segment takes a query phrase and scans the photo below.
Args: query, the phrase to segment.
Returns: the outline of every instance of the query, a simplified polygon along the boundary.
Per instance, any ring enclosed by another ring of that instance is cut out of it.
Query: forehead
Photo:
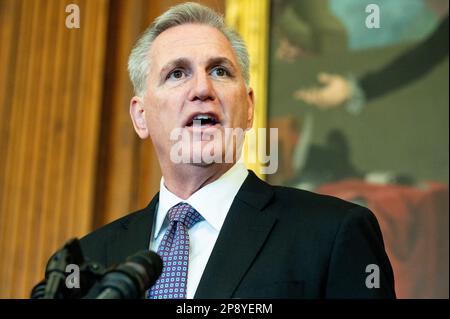
[[[168,62],[182,57],[199,62],[208,60],[208,59],[220,56],[228,58],[232,63],[237,64],[237,58],[233,49],[230,43],[224,34],[215,28],[210,26],[197,24],[186,24],[170,28],[158,35],[152,44],[149,52],[152,68],[156,69],[160,68]]]

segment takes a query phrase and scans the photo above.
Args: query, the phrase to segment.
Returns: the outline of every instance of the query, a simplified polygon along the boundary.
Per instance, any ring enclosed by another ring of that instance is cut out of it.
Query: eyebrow
[[[190,65],[190,61],[186,58],[181,57],[174,60],[170,61],[163,66],[160,72],[161,76],[162,75],[166,73],[170,70],[177,67],[186,67]],[[232,61],[229,59],[225,57],[215,57],[208,59],[206,64],[208,68],[214,65],[224,65],[231,69],[232,73],[233,72],[235,71],[235,67]]]
[[[233,72],[235,69],[235,67],[232,61],[225,57],[216,57],[208,60],[207,64],[208,66],[217,65],[225,65],[230,68],[231,68]]]
[[[177,58],[177,59],[170,61],[163,66],[160,72],[161,75],[165,74],[167,71],[172,69],[176,67],[185,66],[189,65],[190,64],[188,59],[184,58]]]

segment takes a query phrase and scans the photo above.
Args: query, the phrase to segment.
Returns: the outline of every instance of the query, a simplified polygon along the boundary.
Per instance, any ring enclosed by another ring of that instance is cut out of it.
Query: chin
[[[199,163],[192,163],[189,165],[196,167],[201,167],[203,168],[210,167],[216,164],[217,163],[210,163],[203,162]]]
[[[208,156],[205,156],[205,154],[195,154],[191,156],[189,164],[191,164],[195,166],[209,166],[215,164],[221,164],[225,163],[224,156],[222,153],[217,156],[212,155]]]
[[[222,141],[203,141],[192,146],[189,153],[190,155],[190,162],[195,164],[207,165],[217,163],[215,164],[225,163],[225,148]]]

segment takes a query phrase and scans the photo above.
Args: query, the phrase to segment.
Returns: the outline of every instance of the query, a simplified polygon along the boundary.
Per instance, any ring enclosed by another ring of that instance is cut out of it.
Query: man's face
[[[197,136],[202,136],[198,142],[182,145],[189,148],[192,153],[198,152],[199,148],[194,146],[204,146],[210,142],[204,137],[209,134],[223,133],[225,128],[239,128],[244,129],[251,128],[253,117],[253,92],[246,88],[244,79],[232,46],[224,35],[216,29],[205,25],[189,24],[171,28],[160,34],[154,41],[149,52],[150,64],[146,93],[143,98],[133,97],[130,110],[135,128],[139,136],[143,138],[150,136],[155,146],[160,161],[169,161],[171,149],[177,141],[170,140],[170,134],[175,129],[180,129],[192,138],[195,130]]]

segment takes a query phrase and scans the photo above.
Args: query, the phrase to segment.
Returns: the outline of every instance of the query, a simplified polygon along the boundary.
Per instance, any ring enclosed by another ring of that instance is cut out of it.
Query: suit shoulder
[[[381,231],[376,217],[368,208],[331,196],[318,194],[308,191],[287,187],[274,186],[274,196],[270,205],[266,208],[277,215],[279,226],[286,230],[290,230],[294,232],[294,236],[301,236],[302,240],[309,240],[316,243],[321,242],[333,243],[338,233],[352,234],[364,232],[370,229],[370,233],[380,239],[382,238]]]
[[[80,243],[84,252],[91,256],[91,251],[94,252],[102,251],[101,247],[104,247],[107,242],[113,239],[119,231],[128,227],[129,223],[140,216],[146,212],[142,209],[128,214],[120,218],[100,227],[89,233],[80,239]]]
[[[274,191],[274,204],[286,208],[282,211],[291,216],[294,215],[311,218],[315,220],[332,222],[333,221],[340,223],[344,219],[351,215],[354,216],[373,215],[368,209],[354,203],[335,197],[316,193],[296,188],[279,186],[272,186]]]
[[[143,214],[145,210],[142,210],[144,209],[133,212],[132,212],[122,217],[104,225],[88,234],[83,238],[97,237],[96,236],[104,235],[108,233],[114,233],[116,229],[122,228],[126,228],[131,221],[135,218]]]
[[[358,207],[360,206],[351,202],[335,197],[329,195],[325,195],[313,192],[295,188],[291,187],[277,186],[272,186],[274,190],[276,198],[281,201],[294,205],[302,205],[303,207],[326,208],[330,208],[342,210],[346,210]]]

